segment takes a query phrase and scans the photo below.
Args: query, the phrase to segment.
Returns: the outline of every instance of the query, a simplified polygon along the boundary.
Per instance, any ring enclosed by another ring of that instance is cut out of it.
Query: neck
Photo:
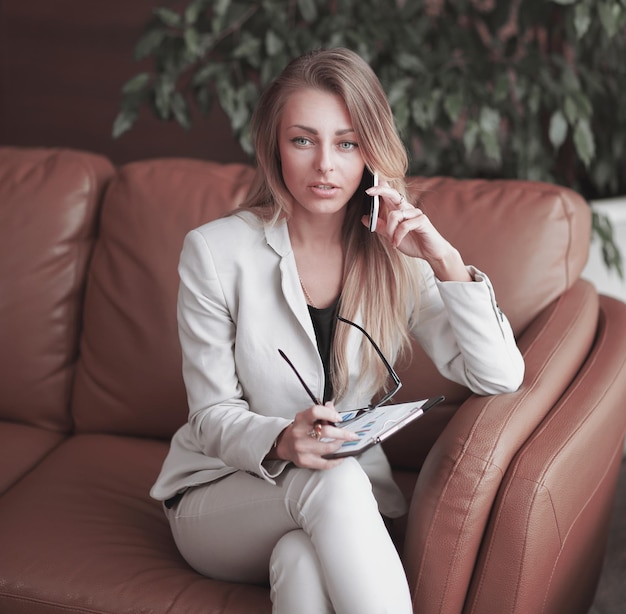
[[[288,221],[289,232],[292,246],[307,249],[311,248],[317,251],[327,249],[335,248],[341,245],[342,229],[344,217],[344,212],[330,215],[314,215],[299,211],[294,212]]]
[[[319,308],[325,308],[334,302],[341,292],[343,280],[343,248],[341,240],[341,231],[343,220],[343,215],[310,215],[296,214],[288,222],[288,228],[299,277],[307,302],[312,305]]]

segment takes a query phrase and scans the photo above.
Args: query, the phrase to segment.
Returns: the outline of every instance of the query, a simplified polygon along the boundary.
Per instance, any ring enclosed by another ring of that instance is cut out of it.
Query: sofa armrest
[[[506,474],[486,532],[466,607],[470,604],[473,613],[506,612],[510,613],[549,612],[587,613],[592,604],[605,552],[609,522],[621,464],[626,421],[624,402],[626,389],[626,304],[601,295],[598,329],[591,353],[573,382],[546,419],[519,451]]]
[[[526,362],[526,374],[522,387],[515,393],[482,397],[473,395],[461,405],[431,450],[419,475],[410,506],[403,556],[416,610],[423,614],[444,612],[454,614],[462,610],[487,521],[503,477],[514,455],[554,405],[573,379],[588,354],[595,334],[598,315],[598,297],[595,288],[585,280],[579,280],[538,315],[520,337],[518,342]]]

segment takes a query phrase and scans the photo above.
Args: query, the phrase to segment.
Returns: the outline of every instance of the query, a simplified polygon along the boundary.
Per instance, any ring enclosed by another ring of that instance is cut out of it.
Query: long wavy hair
[[[243,208],[254,211],[268,224],[290,216],[292,198],[283,180],[278,143],[279,127],[286,101],[294,92],[306,88],[312,88],[338,95],[345,103],[358,140],[360,152],[367,168],[374,169],[402,194],[406,192],[407,153],[397,132],[389,104],[379,80],[369,65],[358,54],[346,49],[338,48],[311,52],[292,61],[275,81],[263,92],[252,119],[252,137],[256,155],[257,170]],[[407,258],[376,233],[370,233],[361,222],[363,211],[363,191],[358,189],[348,204],[342,232],[344,255],[343,286],[340,303],[341,315],[351,320],[360,317],[364,327],[377,342],[390,361],[394,362],[410,348],[407,322],[409,297],[418,297],[419,273],[415,259]],[[334,342],[331,369],[335,398],[340,399],[345,394],[348,384],[347,340],[351,327],[338,323]],[[387,383],[387,371],[365,339],[362,345],[360,372],[369,387],[373,383],[380,392]]]

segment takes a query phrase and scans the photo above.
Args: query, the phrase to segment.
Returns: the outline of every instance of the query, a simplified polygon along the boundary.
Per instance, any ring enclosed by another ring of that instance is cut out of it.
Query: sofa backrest
[[[77,355],[85,277],[94,241],[99,204],[104,187],[114,173],[112,165],[103,157],[87,153],[63,150],[8,148],[0,148],[0,419],[58,431],[68,431],[71,427],[69,402]]]
[[[552,184],[515,180],[459,180],[438,177],[434,178],[414,178],[410,183],[411,200],[421,207],[440,231],[460,252],[466,263],[474,265],[488,275],[494,286],[499,305],[510,321],[516,334],[521,333],[540,312],[574,283],[580,276],[588,257],[591,227],[591,211],[584,199],[572,190]],[[412,366],[398,371],[404,383],[400,398],[407,399],[443,393],[450,404],[457,404],[468,396],[467,390],[441,378],[419,347],[415,346]],[[414,364],[419,364],[419,370],[414,369]]]
[[[244,165],[224,165],[196,160],[171,159],[135,162],[122,168],[109,187],[103,205],[99,236],[94,252],[85,301],[85,319],[75,385],[73,412],[78,431],[110,432],[167,438],[186,419],[187,409],[180,365],[180,353],[176,325],[177,265],[183,238],[188,230],[228,212],[243,199],[252,176],[252,168]],[[517,332],[526,326],[535,315],[577,279],[586,261],[590,226],[590,209],[578,195],[558,186],[516,181],[461,181],[437,178],[412,180],[410,190],[414,201],[421,197],[424,210],[467,260],[487,272],[493,280],[503,310],[508,314]],[[413,364],[402,372],[405,398],[442,390],[453,405],[467,397],[467,390],[443,380],[417,347]]]
[[[138,161],[124,166],[108,189],[103,205],[99,236],[90,270],[85,301],[85,318],[76,377],[73,410],[77,430],[168,438],[187,417],[186,397],[181,374],[181,356],[177,334],[176,301],[178,286],[177,266],[184,236],[189,230],[226,213],[242,201],[251,177],[252,168],[241,165],[223,165],[195,160],[170,160]]]

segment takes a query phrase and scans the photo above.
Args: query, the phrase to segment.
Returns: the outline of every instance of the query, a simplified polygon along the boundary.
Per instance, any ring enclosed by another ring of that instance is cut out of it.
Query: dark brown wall
[[[136,159],[167,156],[195,157],[227,162],[248,160],[231,134],[228,122],[221,110],[215,109],[209,118],[196,117],[191,131],[187,132],[176,124],[158,121],[148,113],[144,114],[134,128],[117,140],[111,138],[112,124],[117,113],[121,87],[127,79],[144,68],[133,60],[133,49],[152,8],[165,3],[156,0],[0,0],[0,144],[22,146],[58,146],[92,150],[106,155],[119,164]]]

